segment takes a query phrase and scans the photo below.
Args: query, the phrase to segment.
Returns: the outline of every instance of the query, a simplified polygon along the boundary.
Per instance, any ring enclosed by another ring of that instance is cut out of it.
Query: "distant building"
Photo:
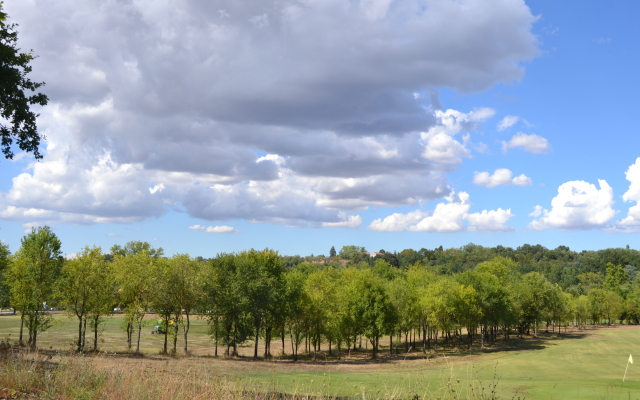
[[[368,253],[370,254],[368,255],[372,258],[376,257],[377,256],[383,256],[384,254],[385,253],[375,252]]]

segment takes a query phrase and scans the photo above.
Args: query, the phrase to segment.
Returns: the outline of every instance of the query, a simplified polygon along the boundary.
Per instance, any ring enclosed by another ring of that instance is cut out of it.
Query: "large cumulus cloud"
[[[540,218],[535,219],[529,224],[529,228],[535,230],[557,229],[568,231],[585,230],[597,228],[606,228],[608,224],[615,216],[615,211],[612,207],[614,203],[613,196],[613,188],[604,180],[598,180],[600,190],[593,184],[583,181],[570,181],[559,186],[557,196],[551,200],[551,210],[544,209],[540,206],[536,206],[534,212],[529,215]]]
[[[193,216],[217,221],[233,218],[301,224],[355,227],[360,219],[344,212],[379,205],[415,204],[449,195],[445,174],[454,170],[470,153],[460,135],[473,130],[493,113],[485,108],[473,112],[441,111],[432,89],[445,86],[460,92],[481,91],[499,82],[510,82],[523,77],[522,62],[536,56],[538,43],[530,28],[536,19],[521,0],[401,0],[319,0],[189,1],[7,0],[4,7],[14,21],[20,23],[20,46],[33,49],[40,57],[34,61],[34,79],[46,81],[51,105],[43,110],[39,126],[49,139],[46,159],[14,179],[13,186],[3,197],[4,218],[45,218],[75,221],[70,215],[82,221],[127,221],[159,216],[168,208],[185,211]]]

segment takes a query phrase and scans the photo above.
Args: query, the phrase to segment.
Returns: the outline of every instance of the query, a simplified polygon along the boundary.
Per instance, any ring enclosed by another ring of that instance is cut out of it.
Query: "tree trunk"
[[[393,333],[391,333],[389,337],[390,337],[390,343],[389,354],[392,355],[393,353]]]
[[[139,353],[140,351],[141,330],[142,323],[142,319],[141,317],[138,323],[138,331],[137,338],[136,353]],[[166,352],[166,349],[165,350]]]
[[[185,354],[188,354],[188,334],[190,327],[190,320],[189,313],[190,312],[186,311],[186,326],[183,326],[184,349]]]
[[[427,329],[426,325],[423,325],[423,331],[422,329],[423,336],[422,340],[423,350],[423,354],[426,354],[427,344]]]
[[[82,350],[80,351],[84,351],[86,340],[86,333],[87,323],[87,319],[86,314],[83,318],[83,324],[81,336],[82,337],[81,346]]]
[[[216,320],[216,325],[214,325],[215,343],[215,351],[214,356],[217,357],[218,355],[218,337],[219,339],[218,333],[217,322]]]
[[[24,318],[24,311],[22,311],[21,314],[21,321],[19,335],[19,345],[22,346],[24,345],[23,340],[23,336]]]
[[[296,349],[294,346],[294,334],[292,329],[290,329],[291,343],[293,359],[293,361],[297,361],[297,354]],[[283,334],[283,350],[284,348],[284,332]],[[297,345],[297,341],[295,344]],[[284,349],[283,352],[284,354]]]
[[[260,327],[256,326],[255,334],[254,353],[254,354],[253,358],[256,359],[258,358],[258,351],[259,333],[259,328]]]
[[[230,339],[230,335],[227,333],[226,347],[225,356],[228,357],[230,356],[230,344],[231,346]]]
[[[271,354],[270,347],[271,341],[272,327],[270,326],[265,329],[265,347],[264,358],[267,359]]]
[[[314,338],[313,343],[313,347],[314,353],[313,355],[314,361],[317,360],[317,338]]]
[[[77,346],[77,352],[81,352],[83,349],[82,343],[83,345],[82,339],[83,323],[82,316],[77,314],[76,314],[79,319],[78,335]]]
[[[237,324],[234,324],[233,344],[233,355],[234,357],[237,356]]]
[[[132,345],[133,328],[133,324],[130,320],[127,324],[127,347],[128,351],[131,351]]]
[[[168,323],[165,317],[164,341],[163,350],[163,354],[167,354],[168,350]]]
[[[377,337],[374,337],[372,341],[372,359],[377,359],[377,348],[376,344],[377,342]]]
[[[436,327],[435,332],[434,345],[434,349],[437,353],[438,337],[438,330]]]
[[[176,322],[174,325],[175,329],[174,327],[173,344],[173,351],[172,349],[174,356],[177,352],[177,339],[178,335],[179,327],[176,320]]]
[[[34,314],[33,331],[31,338],[30,346],[33,351],[37,348],[37,343],[38,323],[38,319],[39,313],[38,315],[38,310],[36,309]]]
[[[98,336],[99,320],[100,316],[99,315],[92,317],[94,318],[93,322],[94,334],[94,338],[93,351],[96,352],[98,351]]]

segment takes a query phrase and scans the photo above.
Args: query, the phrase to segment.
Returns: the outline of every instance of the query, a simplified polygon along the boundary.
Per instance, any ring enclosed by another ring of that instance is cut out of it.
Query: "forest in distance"
[[[640,323],[640,252],[629,247],[575,252],[564,246],[551,250],[539,245],[524,245],[515,249],[499,246],[492,248],[469,244],[460,248],[389,252],[367,253],[365,248],[350,245],[330,250],[329,256],[282,256],[271,250],[222,253],[211,259],[180,254],[169,257],[146,242],[130,242],[123,246],[114,245],[107,254],[99,247],[87,247],[68,260],[61,255],[61,242],[49,227],[36,228],[22,238],[20,248],[13,255],[6,244],[0,244],[0,307],[20,312],[19,344],[37,349],[38,334],[52,327],[51,309],[61,309],[78,322],[76,351],[99,350],[99,336],[106,317],[118,310],[122,315],[123,338],[129,351],[139,352],[145,317],[152,312],[162,320],[164,339],[163,354],[177,354],[179,340],[184,353],[189,353],[189,331],[192,318],[206,318],[216,355],[235,356],[239,345],[253,341],[255,358],[271,356],[270,343],[279,339],[294,362],[301,351],[315,355],[321,344],[338,358],[364,339],[370,343],[372,359],[378,357],[380,340],[390,344],[388,351],[408,350],[410,342],[419,351],[436,351],[442,346],[463,349],[488,346],[514,336],[537,335],[540,330],[561,333],[563,328],[588,324]],[[264,343],[264,354],[258,354],[259,343]]]

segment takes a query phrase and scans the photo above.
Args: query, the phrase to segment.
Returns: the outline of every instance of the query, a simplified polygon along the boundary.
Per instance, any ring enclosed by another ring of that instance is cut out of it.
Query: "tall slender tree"
[[[31,232],[21,239],[21,247],[16,255],[15,264],[17,273],[13,276],[24,281],[16,287],[15,299],[22,304],[22,311],[26,320],[29,331],[29,344],[32,349],[37,348],[38,334],[50,327],[50,318],[47,303],[53,299],[54,283],[59,272],[63,261],[60,250],[61,242],[48,226],[33,228]]]

